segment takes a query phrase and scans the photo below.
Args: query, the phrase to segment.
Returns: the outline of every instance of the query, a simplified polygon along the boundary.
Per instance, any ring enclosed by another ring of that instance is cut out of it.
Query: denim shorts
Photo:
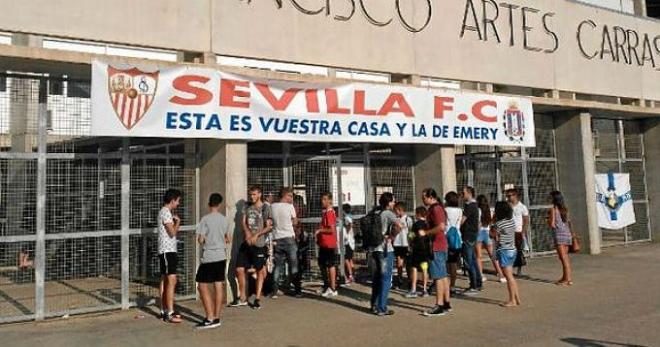
[[[492,243],[492,241],[490,238],[488,229],[487,229],[483,228],[485,229],[480,229],[477,238],[477,242],[482,242],[484,245],[488,245]]]
[[[447,277],[447,268],[446,264],[447,260],[447,252],[437,251],[433,253],[433,258],[430,263],[429,269],[429,273],[432,280],[436,280],[441,279]]]
[[[499,263],[502,268],[507,267],[513,267],[515,259],[516,259],[517,251],[514,249],[498,249],[497,252],[497,258]]]

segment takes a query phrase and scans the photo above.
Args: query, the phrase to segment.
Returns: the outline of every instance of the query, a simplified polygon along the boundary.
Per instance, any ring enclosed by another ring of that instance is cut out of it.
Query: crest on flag
[[[108,66],[108,86],[110,101],[119,120],[124,126],[128,130],[132,129],[144,116],[153,103],[158,83],[159,71],[151,72],[145,72],[136,68],[132,68],[123,70]]]
[[[596,184],[596,201],[598,205],[598,223],[601,228],[614,230],[623,228],[636,222],[632,196],[629,179],[629,174],[615,174],[611,172],[607,174],[597,174],[595,178]]]
[[[518,142],[522,142],[525,134],[525,117],[523,112],[518,106],[515,102],[509,104],[509,107],[505,111],[503,117],[503,123],[505,136],[509,138],[511,141]]]

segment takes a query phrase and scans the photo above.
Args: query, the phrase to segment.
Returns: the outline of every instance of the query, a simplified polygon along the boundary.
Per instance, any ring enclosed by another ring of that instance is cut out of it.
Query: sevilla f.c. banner
[[[529,147],[535,146],[534,117],[531,100],[523,97],[496,95],[444,89],[436,89],[392,84],[388,85],[353,82],[324,83],[277,80],[240,75],[206,67],[185,65],[161,67],[157,66],[142,67],[93,61],[92,71],[92,135],[98,136],[204,138],[256,140],[335,142],[452,144]]]
[[[633,199],[629,179],[629,174],[611,173],[606,174],[599,174],[595,175],[596,195],[598,222],[599,227],[606,229],[620,229],[635,223],[636,222],[633,203]]]

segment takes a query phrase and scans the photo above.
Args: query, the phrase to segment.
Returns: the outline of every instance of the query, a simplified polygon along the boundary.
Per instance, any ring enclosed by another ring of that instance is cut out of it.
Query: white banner
[[[365,196],[366,192],[365,185],[365,169],[363,164],[341,164],[341,179],[342,201],[343,204],[349,204],[352,206],[365,206]],[[337,175],[338,177],[337,167],[333,165],[332,168],[332,176],[335,180],[333,183],[334,206],[338,206]]]
[[[606,174],[599,174],[595,175],[596,197],[598,216],[598,224],[601,228],[614,230],[623,228],[636,222],[631,189],[629,179],[629,174],[619,174],[610,173]]]
[[[437,89],[360,83],[326,84],[260,79],[232,74],[208,68],[189,66],[168,67],[148,70],[130,66],[113,66],[94,60],[92,79],[92,133],[96,136],[115,136],[201,138],[296,141],[418,143],[486,145],[531,147],[535,145],[532,103],[529,99]]]

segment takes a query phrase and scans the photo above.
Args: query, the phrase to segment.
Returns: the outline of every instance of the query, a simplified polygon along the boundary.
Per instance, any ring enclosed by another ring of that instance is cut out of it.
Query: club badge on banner
[[[621,174],[610,173],[606,174],[599,174],[595,175],[596,197],[598,216],[598,226],[605,229],[620,229],[635,223],[636,222],[634,210],[632,194],[629,179],[629,174]]]
[[[206,138],[296,141],[463,144],[531,147],[535,145],[533,110],[530,99],[440,89],[360,83],[331,84],[262,79],[227,73],[210,68],[190,66],[179,66],[156,68],[141,68],[134,66],[110,65],[100,61],[94,61],[92,75],[92,132],[94,136]]]

